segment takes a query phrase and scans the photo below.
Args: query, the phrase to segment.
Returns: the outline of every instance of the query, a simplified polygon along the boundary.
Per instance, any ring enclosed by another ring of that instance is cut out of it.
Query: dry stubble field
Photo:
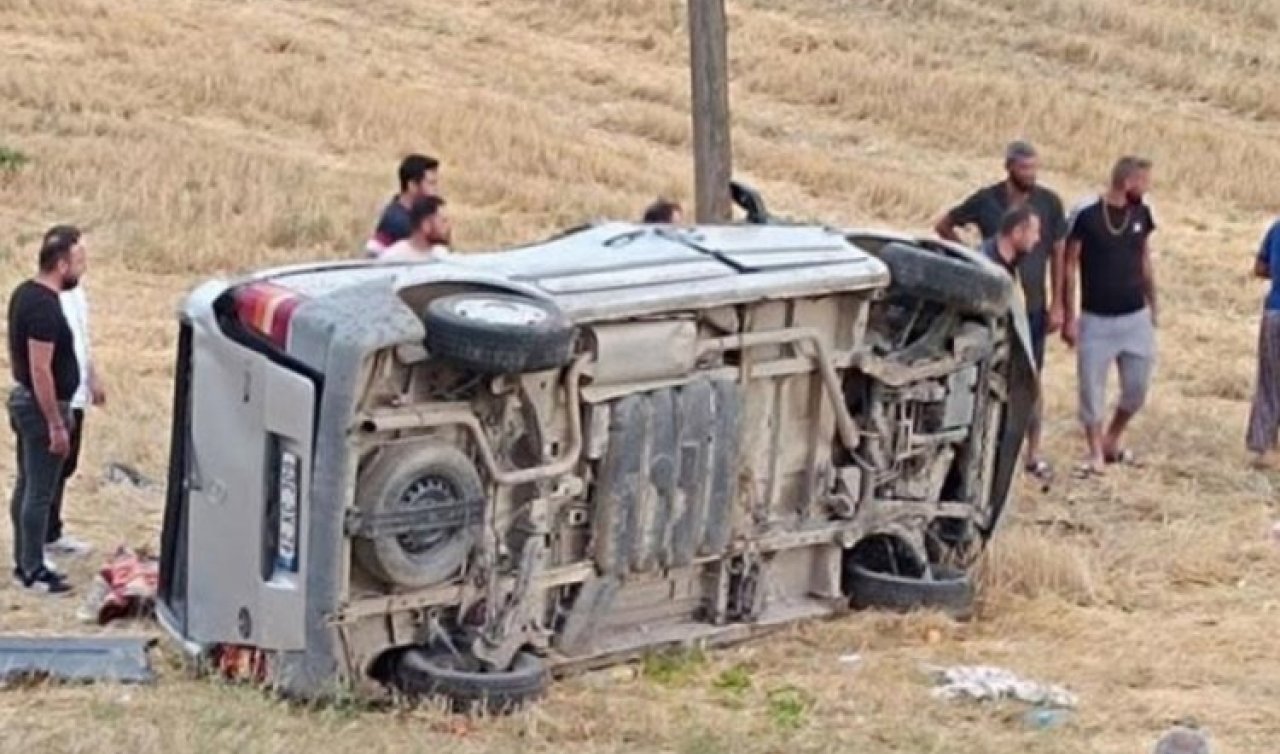
[[[1260,289],[1248,279],[1249,254],[1275,205],[1280,162],[1280,0],[736,0],[730,4],[737,172],[758,183],[776,208],[837,223],[920,227],[971,186],[997,176],[1002,142],[1022,134],[1043,145],[1050,183],[1069,201],[1092,189],[1117,153],[1134,149],[1155,158],[1163,316],[1158,386],[1132,440],[1149,465],[1088,484],[1064,480],[1047,496],[1027,486],[987,565],[982,618],[964,626],[927,616],[902,619],[868,615],[799,628],[781,638],[627,675],[612,672],[563,682],[538,709],[504,721],[457,721],[430,711],[294,710],[251,690],[186,681],[166,664],[162,683],[150,688],[23,689],[0,693],[0,750],[29,752],[558,751],[764,752],[768,751],[1143,752],[1168,721],[1188,714],[1213,731],[1220,752],[1270,752],[1280,731],[1280,652],[1275,641],[1280,554],[1266,539],[1277,482],[1245,468],[1242,445]],[[0,248],[5,289],[30,271],[37,234],[52,221],[77,221],[91,230],[96,349],[112,390],[109,408],[91,416],[85,473],[70,492],[70,526],[100,548],[155,541],[160,499],[101,481],[101,464],[118,459],[163,477],[175,301],[198,279],[273,262],[340,257],[354,252],[390,191],[395,160],[411,148],[441,154],[460,247],[477,250],[534,238],[594,216],[630,216],[655,195],[691,196],[683,0],[0,0],[0,145],[28,157],[0,156]],[[993,663],[1070,686],[1083,702],[1069,726],[1044,732],[1024,728],[1015,709],[933,701],[920,663]],[[1055,343],[1048,374],[1052,455],[1064,467],[1076,452],[1070,354]],[[44,632],[76,630],[73,601],[41,602],[20,595],[0,585],[0,628]],[[83,585],[97,560],[69,565]],[[4,434],[4,478],[11,480],[10,439]],[[859,666],[836,661],[856,651]]]

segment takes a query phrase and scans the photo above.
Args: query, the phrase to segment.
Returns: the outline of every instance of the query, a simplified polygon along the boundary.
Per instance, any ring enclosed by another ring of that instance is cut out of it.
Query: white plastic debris
[[[850,666],[861,664],[862,659],[861,655],[854,653],[856,654],[848,654],[844,655],[839,658],[839,664]]]
[[[1024,679],[1005,669],[986,666],[957,666],[948,668],[928,668],[936,677],[940,685],[931,692],[935,698],[950,700],[965,698],[982,701],[1013,699],[1041,707],[1074,708],[1078,702],[1077,697],[1062,687]]]

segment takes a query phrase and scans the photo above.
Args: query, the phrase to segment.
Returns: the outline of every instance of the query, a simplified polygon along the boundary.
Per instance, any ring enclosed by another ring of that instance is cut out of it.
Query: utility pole
[[[688,0],[691,61],[693,141],[695,154],[696,220],[700,223],[723,223],[732,220],[730,185],[732,175],[732,155],[728,89],[726,0]]]

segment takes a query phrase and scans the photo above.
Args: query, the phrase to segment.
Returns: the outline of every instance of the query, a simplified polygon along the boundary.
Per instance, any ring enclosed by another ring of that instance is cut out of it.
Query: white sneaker
[[[56,574],[60,572],[56,563],[46,555],[44,558],[43,563],[45,569]]]
[[[55,555],[64,555],[76,557],[88,555],[93,549],[92,545],[84,541],[65,535],[63,535],[60,539],[45,546],[45,553]]]

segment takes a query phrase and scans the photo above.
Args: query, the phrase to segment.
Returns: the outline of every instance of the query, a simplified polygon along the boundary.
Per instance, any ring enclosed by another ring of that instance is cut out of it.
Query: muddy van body
[[[196,288],[181,306],[160,592],[161,622],[192,656],[301,697],[322,697],[346,688],[377,695],[390,687],[503,709],[537,696],[554,674],[621,661],[664,646],[734,642],[778,626],[864,607],[966,609],[973,594],[966,570],[1001,518],[1036,391],[1024,319],[1005,273],[962,247],[884,233],[809,226],[746,225],[681,228],[603,222],[524,248],[409,264],[358,262],[285,268]]]

